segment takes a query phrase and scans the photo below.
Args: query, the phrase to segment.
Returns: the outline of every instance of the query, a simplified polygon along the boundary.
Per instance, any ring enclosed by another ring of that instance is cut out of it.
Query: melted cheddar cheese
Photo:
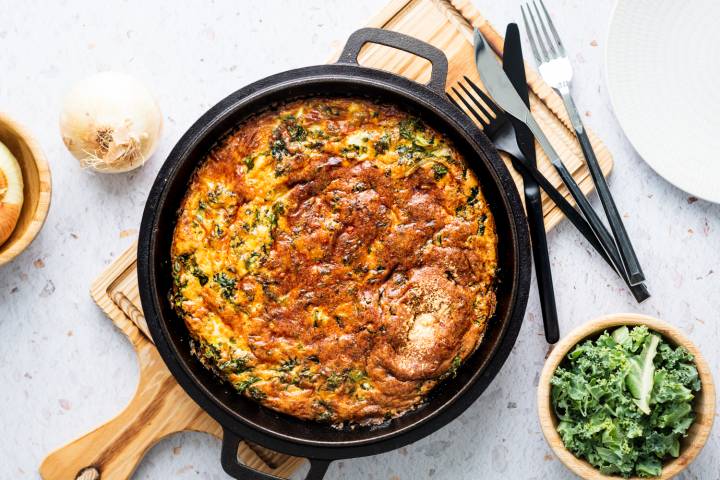
[[[192,335],[194,352],[205,365],[245,395],[274,410],[301,418],[329,422],[335,425],[378,423],[413,409],[438,382],[451,375],[478,346],[495,308],[494,282],[497,265],[497,240],[494,221],[474,175],[449,139],[396,107],[361,99],[326,98],[297,101],[250,119],[216,146],[195,173],[179,213],[171,251],[174,279],[171,301]]]

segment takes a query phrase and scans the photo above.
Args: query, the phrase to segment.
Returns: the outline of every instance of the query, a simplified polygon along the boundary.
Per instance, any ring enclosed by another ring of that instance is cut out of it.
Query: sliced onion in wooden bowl
[[[51,180],[49,167],[46,159],[39,145],[31,135],[22,127],[4,114],[0,113],[0,140],[11,152],[19,164],[23,179],[23,202],[19,218],[10,237],[0,245],[0,266],[10,261],[22,252],[34,239],[44,224],[48,212],[51,195]]]

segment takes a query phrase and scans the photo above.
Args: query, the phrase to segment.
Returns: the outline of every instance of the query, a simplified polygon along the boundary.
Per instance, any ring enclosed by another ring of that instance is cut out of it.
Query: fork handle
[[[619,248],[619,252],[628,275],[629,282],[634,285],[643,282],[645,278],[638,259],[610,191],[606,180],[602,172],[585,128],[573,99],[567,88],[558,91],[563,100],[577,138],[579,142],[603,208]]]
[[[577,183],[532,115],[528,113],[527,117],[523,119],[532,132],[569,191],[596,236],[598,240],[605,250],[615,266],[617,270],[629,284],[629,280],[614,240],[611,235],[594,210]]]
[[[514,155],[510,153],[510,158],[515,169],[524,175],[530,175],[562,212],[612,269],[621,277],[628,287],[637,302],[640,303],[650,297],[650,293],[644,284],[630,285],[628,280],[625,275],[621,272],[608,255],[605,248],[601,244],[598,239],[593,230],[584,218],[565,198],[535,166],[525,163]]]

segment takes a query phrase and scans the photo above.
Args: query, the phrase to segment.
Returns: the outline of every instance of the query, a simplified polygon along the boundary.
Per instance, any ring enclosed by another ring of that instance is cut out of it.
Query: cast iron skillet
[[[501,368],[516,339],[526,307],[530,277],[529,241],[525,217],[515,185],[507,169],[488,140],[463,113],[447,101],[444,92],[448,68],[447,58],[439,49],[406,35],[379,29],[361,29],[350,36],[337,64],[302,68],[273,75],[249,85],[228,96],[202,116],[179,141],[160,170],[148,198],[143,216],[138,247],[138,274],[143,310],[155,344],[169,369],[186,392],[222,426],[224,432],[221,459],[224,470],[236,478],[266,480],[274,477],[254,470],[238,462],[237,453],[239,442],[247,440],[289,455],[307,457],[311,465],[307,479],[321,479],[332,460],[376,454],[406,445],[435,431],[459,415],[481,394]],[[499,240],[499,269],[497,291],[497,311],[479,348],[461,367],[456,377],[436,387],[422,406],[381,426],[339,430],[324,424],[306,421],[271,411],[238,394],[228,385],[222,383],[191,355],[187,329],[166,298],[172,287],[170,251],[177,213],[192,174],[215,143],[244,120],[279,103],[310,96],[361,96],[395,104],[421,117],[423,121],[449,136],[476,174],[495,218]],[[391,73],[359,66],[356,59],[363,45],[370,42],[392,47],[426,58],[433,66],[428,85],[422,85]]]

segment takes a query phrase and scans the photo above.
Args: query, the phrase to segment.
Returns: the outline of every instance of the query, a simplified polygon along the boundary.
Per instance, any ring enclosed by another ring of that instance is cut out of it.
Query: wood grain
[[[624,325],[646,325],[666,338],[671,343],[685,347],[694,356],[702,387],[694,401],[693,409],[697,416],[686,437],[681,440],[680,456],[664,464],[660,480],[670,479],[684,470],[697,456],[705,444],[710,434],[715,416],[715,389],[709,365],[698,349],[680,330],[666,322],[648,316],[629,313],[622,313],[599,318],[586,323],[573,330],[556,345],[547,359],[540,377],[537,395],[538,411],[542,431],[549,445],[561,461],[572,471],[583,479],[603,480],[620,479],[624,477],[602,475],[587,462],[576,457],[565,447],[556,429],[558,421],[553,411],[550,396],[550,380],[557,367],[573,347],[584,339],[599,335],[605,330]],[[640,480],[638,477],[630,480]]]
[[[76,479],[82,475],[84,480],[126,479],[131,475],[149,448],[164,437],[187,429],[221,436],[220,426],[194,403],[174,381],[152,344],[140,303],[136,267],[136,246],[133,246],[104,271],[92,287],[91,294],[99,306],[131,341],[136,349],[141,367],[140,380],[136,394],[128,407],[113,420],[49,455],[42,464],[40,471],[45,480]],[[502,39],[467,0],[392,0],[370,21],[369,25],[403,32],[440,47],[449,58],[448,88],[465,74],[481,84],[472,59],[470,26],[478,26],[489,39],[496,52],[501,53]],[[528,69],[532,112],[584,191],[590,192],[592,184],[564,112],[553,93],[532,70]],[[360,54],[360,64],[388,70],[425,83],[430,77],[430,63],[412,55],[374,45],[367,45]],[[242,444],[238,454],[246,464],[275,475],[286,476],[295,471],[305,460],[273,452],[256,445]],[[603,171],[607,174],[612,166],[612,159],[604,145],[590,135]],[[548,199],[544,199],[545,225],[549,230],[561,220],[562,215]],[[558,187],[562,183],[544,154],[539,151],[538,166]],[[511,169],[516,183],[521,187],[521,177]]]
[[[24,200],[19,219],[11,235],[4,243],[0,244],[0,266],[10,261],[18,255],[32,242],[43,226],[49,209],[51,196],[51,176],[47,161],[39,145],[26,129],[4,114],[0,112],[0,140],[12,153],[18,161],[22,172],[24,187]]]

